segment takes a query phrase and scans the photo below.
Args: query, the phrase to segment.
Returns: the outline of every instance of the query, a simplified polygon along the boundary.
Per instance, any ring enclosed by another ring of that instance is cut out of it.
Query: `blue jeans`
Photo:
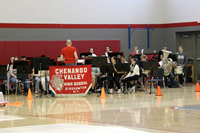
[[[13,89],[16,90],[16,84],[18,83],[18,79],[17,79],[12,76],[11,75],[10,80],[13,84]],[[24,83],[29,80],[28,79],[23,79],[21,80],[24,85],[24,86],[27,90],[29,86],[28,87],[28,83]]]
[[[66,64],[66,66],[74,65],[78,65],[75,63],[70,63]]]
[[[35,91],[38,91],[39,85],[39,79],[40,81],[39,77],[35,77]]]
[[[18,83],[18,79],[14,78],[12,75],[10,78],[10,80],[13,84],[13,89],[16,90],[16,84]]]
[[[175,86],[174,80],[174,76],[171,72],[168,76],[165,77],[165,85],[169,87]],[[168,86],[167,79],[167,77],[170,79],[171,86]]]

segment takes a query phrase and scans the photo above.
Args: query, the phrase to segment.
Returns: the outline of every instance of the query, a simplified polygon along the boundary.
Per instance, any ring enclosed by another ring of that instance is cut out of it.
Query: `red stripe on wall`
[[[0,28],[45,28],[68,29],[121,29],[128,28],[128,25],[130,25],[132,29],[133,28],[147,28],[147,25],[149,25],[150,28],[166,28],[181,27],[196,26],[200,26],[200,24],[196,22],[184,22],[182,23],[176,23],[160,24],[36,24],[18,23],[0,23]]]

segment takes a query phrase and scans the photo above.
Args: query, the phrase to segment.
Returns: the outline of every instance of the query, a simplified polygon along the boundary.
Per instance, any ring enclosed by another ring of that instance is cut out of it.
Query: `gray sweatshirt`
[[[187,66],[187,61],[188,63],[186,55],[183,51],[182,53],[179,52],[177,56],[177,62],[180,66],[181,65]]]

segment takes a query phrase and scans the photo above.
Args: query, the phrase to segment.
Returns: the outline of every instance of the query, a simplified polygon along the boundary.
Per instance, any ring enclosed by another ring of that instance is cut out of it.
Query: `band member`
[[[126,61],[126,57],[124,56],[121,57],[121,62],[124,63],[129,63]]]
[[[108,46],[107,45],[105,54],[108,58],[108,53],[112,53],[110,46]]]
[[[165,78],[165,86],[168,86],[170,88],[176,88],[176,86],[174,80],[174,76],[172,72],[172,67],[171,65],[170,71],[171,71],[168,76],[163,77]],[[159,64],[161,68],[163,65],[163,55],[160,55],[161,62],[160,60]],[[168,85],[168,77],[170,80],[170,84],[172,85]],[[159,85],[162,86],[162,84],[163,83],[159,82]]]
[[[107,57],[107,58],[107,62],[109,65],[110,61],[109,57]],[[106,54],[104,53],[103,52],[102,57],[106,57]]]
[[[134,48],[134,52],[131,53],[131,55],[141,54],[139,52],[138,46],[135,46]]]
[[[108,79],[110,82],[109,86],[110,90],[110,93],[113,93],[114,82],[112,81],[115,81],[116,85],[118,90],[117,91],[118,94],[121,93],[120,84],[120,78],[121,76],[120,71],[119,73],[115,67],[116,62],[117,64],[117,57],[113,56],[111,59],[112,64],[111,62],[111,64],[113,67],[115,71],[115,73],[111,73],[108,75]]]
[[[148,72],[149,74],[150,70],[144,70],[141,66],[140,68],[141,72],[140,70],[141,74],[142,72],[141,76],[143,83],[144,86],[145,84],[145,78],[148,77]],[[140,59],[141,62],[146,62],[147,60],[147,56],[143,54],[140,56],[141,61]]]
[[[13,68],[13,64],[11,64],[9,68],[10,75],[10,79],[13,84],[13,89],[16,90],[16,84],[18,83],[17,76],[17,69],[15,69]],[[20,58],[16,57],[15,56],[14,61],[19,60],[19,59]]]
[[[96,53],[95,55],[94,53],[94,49],[92,48],[90,48],[90,53],[92,53],[92,57],[97,57]]]
[[[158,61],[161,61],[160,56],[161,55],[163,55],[163,51],[161,50],[167,50],[168,49],[167,44],[164,44],[163,47],[164,48],[160,50],[158,54]]]
[[[10,74],[9,70],[11,65],[13,65],[14,59],[14,57],[11,57],[10,59],[10,63],[7,65],[7,80],[8,78],[7,83],[9,90],[11,90],[10,79]]]
[[[21,60],[26,60],[26,56],[21,56]]]
[[[68,39],[66,43],[67,47],[63,48],[61,54],[61,60],[63,60],[63,62],[65,57],[65,63],[66,66],[71,65],[76,65],[76,61],[78,61],[77,51],[76,48],[71,46],[72,44],[71,40]]]
[[[143,55],[140,56],[141,61],[146,62],[147,60],[147,56],[143,54]]]
[[[9,71],[10,73],[10,79],[13,84],[13,89],[16,90],[16,84],[18,83],[17,74],[17,69],[15,69],[13,68],[13,64],[11,64],[10,67]],[[28,90],[28,84],[26,83],[27,79],[22,79],[22,83],[24,84],[25,90]],[[14,60],[15,61],[19,60],[18,56],[17,58],[16,56]]]
[[[186,69],[188,61],[187,60],[186,53],[182,51],[184,50],[183,46],[179,46],[179,52],[177,56],[177,62],[178,66],[182,66],[183,68],[183,74],[179,75],[179,80],[180,84],[185,85],[185,80],[186,76],[185,78],[186,73]]]
[[[127,87],[130,88],[128,87],[132,87],[132,88],[129,90],[131,90],[135,91],[135,87],[133,86],[133,88],[132,86],[130,83],[130,81],[137,80],[138,80],[140,74],[139,70],[139,66],[137,64],[137,60],[138,59],[135,58],[131,59],[130,71],[127,76],[126,76],[124,80],[121,81],[125,83],[126,81],[127,83]]]

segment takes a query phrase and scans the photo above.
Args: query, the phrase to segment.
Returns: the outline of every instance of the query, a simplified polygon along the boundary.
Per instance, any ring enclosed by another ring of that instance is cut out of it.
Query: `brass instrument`
[[[174,61],[170,58],[168,58],[168,57],[171,52],[172,51],[162,50],[163,52],[164,57],[163,58],[163,65],[161,66],[164,70],[164,76],[168,76],[170,74],[173,62]]]

